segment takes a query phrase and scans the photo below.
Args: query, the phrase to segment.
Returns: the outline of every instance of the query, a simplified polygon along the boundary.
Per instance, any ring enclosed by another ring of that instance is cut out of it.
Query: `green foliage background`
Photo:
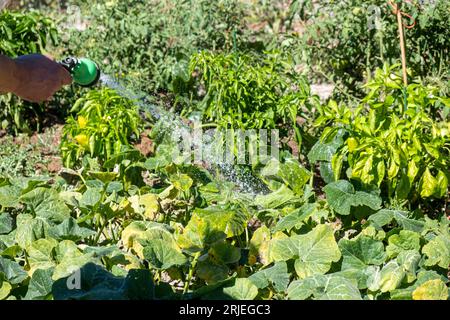
[[[448,53],[448,3],[439,0],[436,9],[413,12],[420,24],[408,32],[410,85],[403,89],[399,75],[396,30],[392,15],[383,12],[382,32],[367,31],[367,12],[369,4],[381,5],[384,1],[322,1],[315,12],[311,1],[178,1],[98,1],[70,0],[61,9],[55,1],[21,2],[22,8],[38,8],[40,13],[18,13],[24,30],[1,33],[0,43],[10,56],[39,48],[51,33],[56,40],[52,22],[43,16],[52,16],[61,38],[45,48],[57,57],[69,55],[86,56],[97,61],[104,70],[140,96],[149,96],[164,116],[158,118],[142,114],[135,102],[108,88],[81,89],[74,87],[60,93],[52,104],[65,112],[61,151],[65,167],[52,176],[34,174],[32,168],[10,165],[23,159],[23,155],[2,140],[0,158],[8,160],[0,173],[0,299],[285,299],[382,300],[386,299],[447,300],[449,296],[450,235],[448,178],[450,139],[447,57]],[[186,163],[184,157],[172,157],[180,142],[169,139],[169,132],[188,127],[193,116],[199,116],[211,128],[279,128],[281,133],[280,158],[247,166],[222,166]],[[307,82],[325,79],[337,85],[334,100],[320,101]],[[24,115],[19,103],[6,101],[2,120]],[[83,280],[80,290],[68,290],[67,279],[78,269]],[[135,144],[145,137],[153,144],[148,156],[141,153]],[[0,26],[12,25],[9,12],[1,14]]]

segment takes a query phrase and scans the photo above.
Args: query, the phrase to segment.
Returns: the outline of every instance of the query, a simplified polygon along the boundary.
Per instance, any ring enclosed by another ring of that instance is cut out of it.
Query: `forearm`
[[[0,93],[10,92],[14,92],[18,83],[16,65],[14,60],[6,56],[0,54]]]

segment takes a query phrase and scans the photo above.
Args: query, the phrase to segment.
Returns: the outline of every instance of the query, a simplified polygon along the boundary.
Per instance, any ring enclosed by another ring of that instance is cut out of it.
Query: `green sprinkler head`
[[[91,60],[86,58],[82,58],[68,57],[59,63],[71,74],[74,81],[77,84],[84,87],[90,87],[96,84],[100,77],[100,70],[98,66],[95,62]]]

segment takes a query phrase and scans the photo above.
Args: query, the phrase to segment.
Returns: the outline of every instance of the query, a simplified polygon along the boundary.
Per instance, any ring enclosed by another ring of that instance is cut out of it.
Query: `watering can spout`
[[[67,57],[59,63],[71,74],[74,81],[77,84],[84,87],[90,87],[95,85],[98,81],[101,73],[99,68],[97,64],[93,61],[89,59],[85,58]]]

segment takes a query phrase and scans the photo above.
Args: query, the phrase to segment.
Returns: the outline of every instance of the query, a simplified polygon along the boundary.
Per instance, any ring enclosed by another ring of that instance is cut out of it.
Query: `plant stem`
[[[403,25],[402,18],[402,13],[400,9],[400,5],[397,4],[396,11],[397,21],[398,25],[398,29],[400,41],[402,68],[404,86],[406,87],[408,84],[407,80],[406,63],[406,53],[404,35]]]
[[[184,295],[186,294],[190,286],[191,278],[192,280],[194,270],[198,261],[201,252],[196,252],[198,253],[195,253],[193,261],[189,270],[188,278],[186,280],[184,285],[183,294]]]

